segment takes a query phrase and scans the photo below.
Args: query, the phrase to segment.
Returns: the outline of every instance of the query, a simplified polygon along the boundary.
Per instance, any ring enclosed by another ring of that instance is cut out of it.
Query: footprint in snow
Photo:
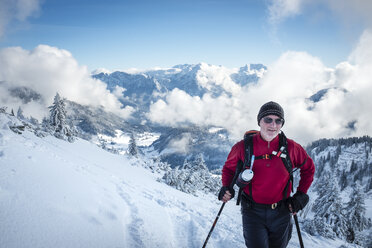
[[[145,247],[144,243],[142,241],[144,237],[142,237],[143,233],[143,228],[144,223],[143,219],[139,216],[138,209],[135,204],[131,199],[130,195],[125,192],[122,188],[122,185],[125,185],[125,183],[121,183],[123,184],[121,185],[117,185],[117,191],[120,196],[125,202],[129,208],[128,214],[130,219],[130,222],[126,225],[128,229],[129,233],[129,237],[131,237],[131,241],[133,242],[132,247]]]

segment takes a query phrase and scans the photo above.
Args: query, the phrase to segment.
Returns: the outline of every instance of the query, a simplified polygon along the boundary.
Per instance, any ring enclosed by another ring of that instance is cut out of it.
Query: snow
[[[366,218],[368,218],[372,219],[372,200],[370,196],[368,199],[367,197],[365,202],[366,210]]]
[[[208,131],[211,133],[216,133],[224,129],[220,127],[211,127]]]
[[[103,73],[107,74],[111,74],[113,72],[105,68],[99,68],[94,70],[90,73],[93,75]]]
[[[138,134],[136,138],[137,138],[137,145],[142,146],[150,146],[154,141],[158,140],[161,134],[159,133],[143,132],[145,133]]]
[[[118,153],[122,155],[126,153],[128,146],[130,142],[130,134],[124,132],[120,130],[115,130],[115,136],[113,137],[106,135],[102,134],[98,134],[98,140],[94,140],[93,142],[98,145],[99,145],[101,141],[107,142],[105,143],[106,147],[112,149],[116,149]],[[147,147],[149,146],[160,137],[160,134],[158,133],[143,132],[136,135],[136,139],[138,147],[139,146]]]
[[[181,192],[159,181],[160,175],[139,166],[139,161],[122,155],[110,153],[87,141],[78,138],[73,144],[50,136],[41,138],[26,130],[21,134],[16,134],[9,129],[9,124],[18,122],[15,118],[4,114],[0,115],[0,247],[14,248],[63,247],[95,248],[108,247],[170,247],[201,247],[221,205],[214,195],[203,195],[195,196]],[[207,247],[244,247],[240,211],[233,201],[226,205],[210,239]],[[334,241],[303,234],[305,246],[314,248],[337,247],[344,243],[339,240]],[[289,247],[299,247],[297,235],[295,227]]]

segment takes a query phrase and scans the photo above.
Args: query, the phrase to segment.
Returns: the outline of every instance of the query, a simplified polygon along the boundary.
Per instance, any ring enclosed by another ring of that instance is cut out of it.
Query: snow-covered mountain
[[[223,163],[232,144],[229,139],[227,131],[218,127],[204,127],[186,124],[185,127],[175,127],[167,125],[155,124],[150,121],[146,115],[149,111],[150,105],[160,99],[164,99],[167,93],[177,88],[191,96],[201,97],[207,93],[217,96],[224,94],[229,95],[231,90],[236,84],[242,87],[256,83],[260,80],[268,69],[263,65],[259,64],[254,64],[246,65],[238,69],[228,69],[221,66],[209,65],[205,63],[201,63],[193,65],[188,64],[178,65],[168,69],[156,69],[133,73],[117,71],[112,73],[102,72],[91,76],[95,78],[99,79],[107,84],[107,88],[112,92],[116,92],[119,88],[124,96],[120,99],[124,105],[128,105],[134,107],[133,119],[128,121],[133,124],[146,123],[146,127],[156,133],[161,133],[160,137],[150,148],[162,155],[162,159],[174,166],[181,166],[185,159],[195,158],[199,153],[203,153],[207,166],[211,169],[219,168]],[[226,86],[222,82],[228,82]],[[80,127],[81,123],[75,123]],[[173,144],[177,144],[176,150]]]
[[[73,144],[50,136],[38,137],[28,128],[17,134],[9,128],[24,125],[19,119],[0,112],[0,246],[9,248],[70,247],[88,248],[100,247],[160,247],[164,248],[181,247],[189,248],[202,246],[221,204],[214,195],[199,192],[199,197],[178,191],[162,182],[161,178],[163,173],[160,164],[147,157],[136,158],[110,153],[83,139],[77,139]],[[233,201],[226,205],[210,239],[207,247],[244,247],[239,209]],[[323,248],[328,247],[354,247],[338,238],[328,239],[302,232],[305,247]],[[300,247],[295,228],[288,248]]]
[[[121,102],[126,105],[132,106],[136,108],[136,113],[133,115],[139,118],[147,118],[142,114],[148,112],[150,103],[163,98],[165,93],[177,89],[184,91],[191,96],[197,96],[201,97],[208,92],[215,96],[230,93],[220,84],[215,84],[217,78],[221,78],[229,80],[231,84],[236,84],[243,86],[251,83],[255,83],[263,76],[267,69],[264,65],[256,64],[249,65],[236,69],[229,69],[219,66],[215,66],[202,63],[194,65],[185,64],[183,65],[177,65],[169,69],[148,70],[143,72],[131,73],[117,71],[110,73],[101,72],[101,73],[92,75],[92,77],[100,80],[106,83],[109,90],[114,92],[120,89],[123,95]],[[218,70],[218,75],[215,74]]]
[[[210,65],[203,63],[193,65],[187,64],[181,65],[177,65],[169,69],[163,69],[149,70],[138,73],[130,73],[119,71],[108,73],[103,72],[91,75],[95,78],[99,79],[107,84],[110,90],[114,90],[118,86],[125,88],[124,95],[132,99],[132,96],[137,97],[143,94],[147,96],[156,95],[161,95],[161,93],[177,88],[186,92],[192,96],[201,96],[207,92],[213,91],[214,93],[219,95],[226,91],[218,85],[211,88],[206,85],[201,83],[202,79],[211,79],[211,75],[216,71],[220,71],[219,73],[223,73],[225,77],[230,77],[232,81],[242,86],[246,85],[250,83],[255,83],[263,76],[267,69],[264,65],[258,64],[245,65],[237,70],[235,69],[229,69],[219,66]]]

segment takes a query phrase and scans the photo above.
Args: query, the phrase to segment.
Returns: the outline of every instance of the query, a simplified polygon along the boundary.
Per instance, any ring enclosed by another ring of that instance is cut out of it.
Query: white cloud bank
[[[372,91],[372,78],[370,73],[372,66],[372,33],[366,30],[347,61],[340,63],[334,68],[328,68],[317,58],[303,52],[286,52],[270,67],[265,75],[258,83],[244,87],[233,84],[229,95],[222,95],[216,98],[207,93],[201,97],[194,97],[176,88],[168,94],[164,100],[159,100],[152,105],[148,116],[153,121],[174,126],[183,124],[187,122],[200,125],[214,125],[227,128],[236,139],[241,138],[246,130],[258,128],[256,117],[261,104],[271,100],[279,102],[285,110],[286,122],[283,129],[287,134],[302,143],[306,143],[321,138],[372,135],[372,117],[371,113],[372,103],[370,95]],[[323,89],[329,89],[319,102],[314,103],[308,98]],[[228,76],[214,78],[216,85],[225,85],[226,90],[231,80]],[[205,85],[205,81],[200,80],[200,85]],[[221,72],[215,72],[215,75],[221,75]],[[219,66],[214,70],[222,70]]]
[[[85,105],[102,106],[107,110],[125,117],[129,116],[132,110],[131,108],[126,108],[122,109],[122,105],[114,94],[111,94],[104,83],[98,80],[91,78],[90,74],[85,66],[79,66],[77,62],[68,51],[45,45],[40,45],[31,51],[25,50],[19,47],[11,47],[0,50],[0,82],[3,81],[0,85],[0,104],[17,109],[21,105],[25,111],[25,115],[29,114],[37,118],[43,117],[47,112],[46,107],[52,104],[56,92],[69,100]],[[44,101],[25,105],[17,101],[9,96],[8,88],[27,87],[32,89],[41,94]]]

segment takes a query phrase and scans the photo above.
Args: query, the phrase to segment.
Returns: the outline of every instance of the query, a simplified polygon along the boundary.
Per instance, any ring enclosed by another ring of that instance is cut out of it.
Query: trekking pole
[[[301,233],[300,229],[297,215],[296,214],[294,215],[293,216],[295,223],[297,231],[300,244],[300,247],[303,248],[304,248],[304,246]]]
[[[224,202],[221,207],[218,213],[212,226],[204,243],[202,248],[205,248],[208,241],[214,229],[222,211],[226,203]]]
[[[205,248],[210,237],[215,227],[223,209],[226,203],[227,202],[223,202],[222,206],[221,206],[219,211],[214,221],[206,239],[202,247],[203,248]],[[230,185],[230,189],[231,187],[232,189],[235,184],[236,180],[239,175],[240,172],[243,167],[243,162],[239,160],[236,168],[234,177]]]

